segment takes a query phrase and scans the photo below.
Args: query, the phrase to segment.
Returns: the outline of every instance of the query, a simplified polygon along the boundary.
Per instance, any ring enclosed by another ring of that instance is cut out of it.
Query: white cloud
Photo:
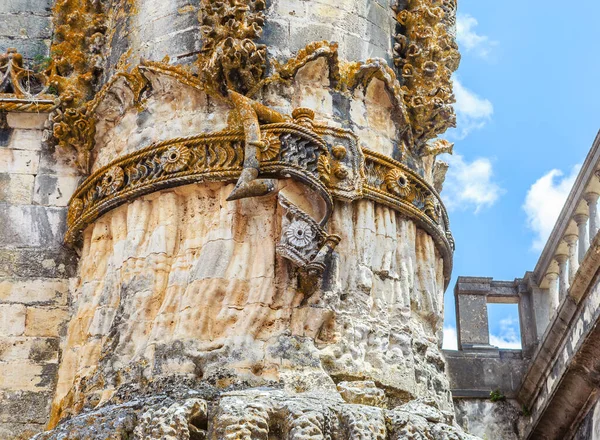
[[[519,334],[517,330],[519,327],[518,319],[513,317],[508,317],[500,320],[500,334],[496,335],[490,333],[490,345],[505,349],[520,349],[522,348]]]
[[[527,194],[523,207],[527,215],[527,225],[536,235],[532,247],[535,250],[542,250],[552,230],[580,169],[580,165],[576,165],[572,169],[569,175],[564,176],[563,172],[557,169],[553,169],[536,181],[530,188]]]
[[[490,40],[488,36],[478,34],[475,28],[478,26],[478,20],[469,14],[458,14],[456,27],[457,33],[457,39],[462,49],[469,53],[473,53],[478,56],[484,59],[488,59],[492,51],[493,47],[497,45],[497,42]]]
[[[453,210],[458,208],[467,209],[473,209],[477,214],[482,208],[492,206],[504,191],[501,187],[492,181],[493,173],[493,168],[490,159],[486,158],[480,158],[476,159],[471,162],[466,161],[463,156],[458,155],[444,157],[450,166],[443,189],[443,197],[448,209]]]
[[[446,350],[458,350],[457,339],[457,332],[455,327],[443,327],[443,344],[442,348]]]
[[[488,100],[480,97],[475,93],[462,85],[458,78],[453,77],[453,87],[456,100],[454,107],[457,118],[457,128],[450,131],[449,136],[455,139],[460,140],[464,139],[468,134],[474,130],[482,128],[492,117],[494,110],[492,103]]]

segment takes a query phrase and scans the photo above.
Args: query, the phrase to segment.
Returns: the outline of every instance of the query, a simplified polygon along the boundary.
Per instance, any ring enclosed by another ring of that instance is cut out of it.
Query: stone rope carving
[[[352,150],[351,131],[331,128],[311,122],[312,112],[303,109],[294,112],[295,119],[289,122],[260,125],[260,132],[263,140],[257,154],[260,165],[260,176],[280,177],[289,176],[308,185],[321,195],[327,206],[327,213],[319,223],[325,225],[331,213],[333,198],[351,200],[364,197],[393,208],[414,219],[433,236],[445,260],[446,274],[451,272],[451,257],[454,244],[449,227],[448,216],[438,193],[416,173],[405,165],[379,153],[363,149],[365,160],[359,158],[362,154]],[[68,228],[65,238],[65,243],[74,244],[82,230],[103,214],[137,197],[166,188],[202,181],[236,181],[242,176],[245,160],[245,135],[243,130],[227,130],[222,132],[173,139],[156,144],[120,158],[98,170],[83,183],[74,194],[70,202],[68,216]],[[347,182],[349,174],[363,177]],[[347,142],[347,148],[340,143]]]

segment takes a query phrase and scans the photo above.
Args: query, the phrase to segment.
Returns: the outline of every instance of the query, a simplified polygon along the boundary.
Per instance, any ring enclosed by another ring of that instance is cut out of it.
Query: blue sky
[[[445,347],[452,347],[455,324],[453,289],[457,276],[489,276],[501,280],[511,280],[534,268],[541,250],[576,176],[577,166],[583,162],[600,126],[600,1],[582,0],[575,6],[553,0],[459,0],[458,37],[462,55],[461,65],[455,76],[456,109],[459,126],[444,136],[455,143],[455,156],[443,158],[452,165],[442,195],[449,208],[451,225],[456,242],[453,277],[445,297]],[[495,342],[508,347],[516,346],[518,321],[514,308],[498,307],[490,311],[491,333]]]

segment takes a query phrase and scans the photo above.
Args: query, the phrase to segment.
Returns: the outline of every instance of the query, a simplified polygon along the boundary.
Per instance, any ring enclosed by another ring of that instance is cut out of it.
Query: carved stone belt
[[[339,241],[339,237],[328,235],[324,230],[333,210],[333,198],[348,201],[364,198],[384,204],[412,219],[432,236],[444,260],[445,274],[448,278],[451,272],[453,245],[446,212],[437,192],[416,173],[404,165],[386,156],[358,146],[358,141],[351,131],[319,124],[313,121],[314,113],[308,109],[295,109],[290,120],[274,112],[265,114],[265,107],[241,97],[247,102],[235,105],[240,112],[244,128],[173,139],[158,143],[124,156],[99,169],[82,183],[70,200],[65,243],[72,245],[79,240],[81,232],[103,214],[137,197],[167,188],[205,181],[238,182],[227,200],[264,195],[274,190],[273,179],[292,178],[310,187],[324,201],[325,213],[322,218],[314,219],[280,194],[280,204],[286,209],[278,253],[308,272],[319,273],[324,269],[323,260]]]

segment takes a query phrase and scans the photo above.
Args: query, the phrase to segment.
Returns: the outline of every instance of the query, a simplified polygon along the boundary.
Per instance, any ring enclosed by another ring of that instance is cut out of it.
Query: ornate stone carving
[[[406,7],[401,7],[399,2],[394,8],[400,31],[395,35],[396,42],[394,49],[394,63],[403,78],[403,97],[409,116],[416,149],[420,149],[430,139],[434,138],[455,125],[455,117],[451,104],[455,102],[452,90],[451,74],[457,69],[460,59],[453,29],[456,6],[456,0],[445,0],[437,2],[431,2],[427,0],[408,0]]]
[[[46,72],[52,85],[59,93],[62,103],[74,109],[80,107],[93,97],[95,81],[102,71],[104,61],[101,52],[104,42],[104,35],[106,31],[105,16],[103,9],[103,2],[92,0],[58,0],[53,9],[54,26],[54,40],[51,49],[51,61]]]
[[[171,140],[154,145],[125,156],[100,169],[87,179],[74,194],[71,203],[72,214],[65,240],[69,243],[73,243],[81,229],[107,211],[140,195],[168,187],[182,185],[198,181],[231,181],[241,177],[245,164],[245,133],[238,129]],[[268,175],[281,176],[288,175],[301,180],[320,193],[327,205],[331,207],[331,195],[319,179],[315,160],[306,160],[306,157],[315,157],[315,151],[327,152],[326,143],[315,134],[294,123],[262,125],[260,130],[269,139],[279,138],[282,146],[278,155],[261,163],[261,170]],[[73,214],[81,211],[80,217]],[[312,151],[308,156],[305,151]]]
[[[202,8],[201,29],[204,36],[203,46],[198,60],[206,85],[226,97],[228,88],[245,95],[261,80],[265,72],[266,54],[266,47],[253,42],[261,36],[264,19],[263,11],[266,7],[264,0],[226,0],[222,1],[202,0]]]
[[[325,268],[324,262],[339,242],[341,237],[327,234],[318,222],[289,201],[283,195],[279,193],[279,203],[287,211],[282,220],[281,239],[276,249],[278,254],[289,260],[301,269],[303,273],[311,277],[320,277]]]
[[[76,108],[57,108],[52,118],[52,134],[58,146],[64,150],[75,149],[77,153],[77,165],[81,173],[86,175],[89,171],[90,154],[94,146],[95,124],[94,118],[90,116],[86,106]]]
[[[23,57],[13,48],[9,48],[5,54],[0,54],[0,111],[39,112],[44,112],[51,111],[58,103],[57,96],[49,93],[49,81],[47,76],[42,73],[37,73],[23,66]]]

